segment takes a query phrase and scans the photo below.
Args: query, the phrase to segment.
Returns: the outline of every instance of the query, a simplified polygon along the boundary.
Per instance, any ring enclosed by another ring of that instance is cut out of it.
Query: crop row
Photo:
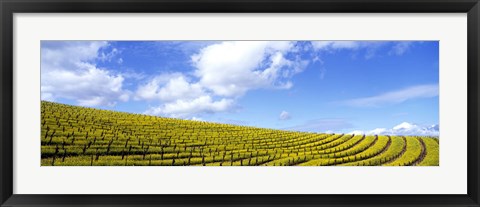
[[[416,165],[439,166],[439,139],[428,137],[374,136],[338,134],[312,133],[269,129],[208,122],[176,119],[87,108],[42,101],[41,138],[41,166],[81,166],[128,165],[181,166],[289,166],[298,165],[303,166],[334,165],[357,166],[385,165],[390,166]]]

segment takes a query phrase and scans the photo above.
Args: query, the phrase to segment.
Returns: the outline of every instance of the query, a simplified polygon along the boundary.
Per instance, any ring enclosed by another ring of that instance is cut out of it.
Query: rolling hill
[[[431,137],[331,134],[313,133],[289,131],[176,119],[95,109],[41,101],[41,166],[127,166],[141,165],[164,166],[330,166],[334,165],[351,166],[439,166],[439,139]]]

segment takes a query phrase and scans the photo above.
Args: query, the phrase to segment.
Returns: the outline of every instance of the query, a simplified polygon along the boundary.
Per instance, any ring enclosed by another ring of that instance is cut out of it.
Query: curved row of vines
[[[106,165],[125,166],[141,165],[164,166],[329,166],[333,165],[352,166],[406,166],[410,165],[427,166],[439,166],[439,142],[437,138],[425,137],[375,136],[337,134],[325,134],[287,131],[186,120],[117,112],[73,106],[42,101],[41,106],[41,166],[102,166]]]

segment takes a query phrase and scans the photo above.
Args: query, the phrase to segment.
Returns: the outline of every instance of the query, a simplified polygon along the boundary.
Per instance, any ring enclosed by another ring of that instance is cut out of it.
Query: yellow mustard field
[[[176,119],[87,108],[42,101],[41,106],[41,166],[48,166],[439,166],[439,138],[429,137],[368,135],[334,134],[299,132],[196,121]]]

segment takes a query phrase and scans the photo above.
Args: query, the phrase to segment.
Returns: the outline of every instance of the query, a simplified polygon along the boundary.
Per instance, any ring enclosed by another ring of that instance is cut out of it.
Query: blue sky
[[[42,100],[97,108],[178,118],[301,131],[348,133],[424,135],[439,136],[438,84],[439,80],[439,43],[435,41],[411,42],[407,41],[118,41],[41,41],[41,90]]]

